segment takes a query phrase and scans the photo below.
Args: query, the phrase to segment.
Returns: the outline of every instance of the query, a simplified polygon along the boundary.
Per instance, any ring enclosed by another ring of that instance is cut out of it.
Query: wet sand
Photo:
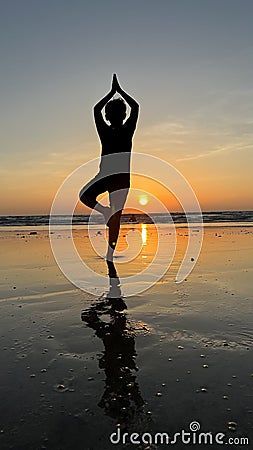
[[[62,275],[52,256],[47,230],[36,229],[37,234],[30,234],[31,229],[4,230],[0,234],[1,249],[0,386],[0,448],[20,450],[50,449],[55,450],[93,450],[120,448],[166,448],[166,445],[130,444],[127,437],[125,443],[112,444],[109,439],[111,433],[147,433],[154,438],[156,432],[167,433],[170,437],[183,429],[188,432],[190,422],[199,422],[202,432],[225,433],[225,439],[247,437],[252,443],[236,445],[231,448],[252,448],[253,442],[252,287],[252,228],[244,226],[218,227],[206,227],[202,252],[192,274],[181,284],[174,283],[175,275],[187,242],[187,230],[178,227],[178,249],[170,269],[159,282],[145,292],[122,300],[107,299],[109,280],[103,296],[99,298],[81,291],[74,286]],[[122,264],[115,262],[120,278],[133,273],[148,263],[156,241],[156,235],[151,225],[146,225],[147,243],[141,254],[130,263]],[[76,245],[80,252],[99,273],[106,273],[105,262],[96,256],[88,244],[87,229],[74,231]],[[177,443],[174,448],[206,448],[209,446]],[[119,248],[124,246],[124,237],[129,229],[122,227]],[[59,230],[59,237],[64,243],[64,232]],[[213,444],[210,448],[222,448],[222,445]],[[120,311],[123,300],[127,309]],[[140,224],[132,227],[140,230]]]

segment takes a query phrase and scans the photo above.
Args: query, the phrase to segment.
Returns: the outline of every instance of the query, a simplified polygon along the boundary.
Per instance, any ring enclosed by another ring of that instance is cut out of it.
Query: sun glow
[[[148,197],[145,195],[141,195],[139,198],[139,203],[143,206],[147,205],[148,201]]]

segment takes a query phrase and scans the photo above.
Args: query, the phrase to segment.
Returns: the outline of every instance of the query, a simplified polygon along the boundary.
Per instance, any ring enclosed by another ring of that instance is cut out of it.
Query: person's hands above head
[[[118,81],[117,76],[116,74],[113,74],[112,86],[112,90],[115,92],[120,90],[121,89]]]
[[[117,89],[117,81],[116,81],[117,79],[116,74],[113,74],[112,82],[111,91],[114,93],[116,93]]]

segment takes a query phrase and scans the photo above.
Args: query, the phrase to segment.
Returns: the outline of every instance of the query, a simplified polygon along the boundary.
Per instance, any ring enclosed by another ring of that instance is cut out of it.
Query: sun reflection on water
[[[141,230],[142,244],[145,245],[146,245],[147,241],[147,225],[145,224],[141,224]]]

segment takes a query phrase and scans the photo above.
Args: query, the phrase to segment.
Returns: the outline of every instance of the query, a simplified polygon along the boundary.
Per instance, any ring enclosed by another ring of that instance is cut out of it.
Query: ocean
[[[253,226],[253,211],[208,211],[202,213],[204,224],[218,224],[227,225],[232,224],[237,225],[241,224],[251,226]],[[20,216],[0,216],[0,227],[11,227],[48,226],[50,215],[28,215]],[[130,224],[153,223],[160,224],[164,224],[168,222],[168,218],[167,214],[151,213],[149,215],[141,214],[122,214],[121,223]],[[73,215],[72,222],[73,226],[83,226],[88,224],[93,225],[103,223],[103,219],[101,215],[97,215],[92,214],[92,221],[89,222],[89,215]],[[187,222],[185,214],[181,212],[172,212],[171,217],[174,223],[179,225],[188,223]],[[69,223],[69,216],[60,215],[58,216],[54,216],[54,225],[65,225]],[[199,216],[195,213],[188,214],[191,223],[199,223]]]

